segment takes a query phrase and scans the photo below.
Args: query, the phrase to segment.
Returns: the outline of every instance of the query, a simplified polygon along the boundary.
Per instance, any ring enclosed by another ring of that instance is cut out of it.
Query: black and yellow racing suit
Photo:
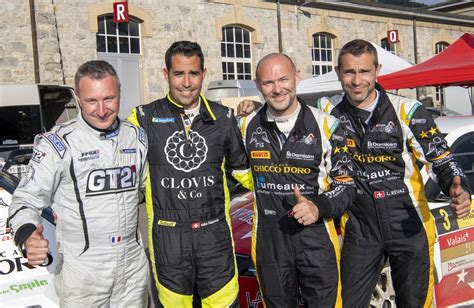
[[[232,171],[232,176],[248,188],[252,189],[252,181],[247,158],[238,127],[232,110],[200,96],[201,101],[199,113],[194,119],[189,130],[185,128],[182,117],[186,117],[183,107],[168,97],[135,108],[128,120],[146,130],[149,143],[148,161],[149,165],[149,176],[147,181],[146,197],[148,220],[150,259],[160,302],[166,307],[191,307],[193,294],[195,287],[202,300],[203,307],[232,307],[238,304],[238,277],[229,214],[230,199],[226,175],[228,170]]]
[[[345,217],[344,238],[341,260],[342,295],[344,307],[367,307],[372,293],[387,259],[390,263],[397,305],[401,307],[432,307],[434,275],[433,256],[436,237],[435,222],[426,200],[420,166],[425,165],[428,172],[435,176],[443,192],[448,195],[453,176],[460,175],[464,189],[470,191],[468,182],[460,166],[453,156],[442,134],[430,115],[418,101],[387,93],[377,84],[378,102],[373,113],[352,106],[344,96],[339,95],[329,99],[320,99],[318,107],[340,119],[344,126],[347,136],[347,144],[354,164],[357,168],[357,195],[355,203],[348,211]]]
[[[267,307],[298,307],[298,296],[300,289],[306,307],[329,307],[340,306],[339,260],[340,250],[338,238],[332,217],[339,216],[352,203],[355,196],[355,187],[351,176],[353,169],[345,142],[343,131],[339,121],[319,110],[299,102],[301,106],[295,125],[287,137],[278,128],[276,123],[268,120],[266,104],[255,115],[242,119],[242,131],[253,174],[256,200],[252,239],[252,257],[256,267],[263,300]],[[294,187],[298,187],[302,194],[316,204],[319,210],[319,219],[316,223],[306,226],[300,225],[292,216],[292,209],[295,204]]]

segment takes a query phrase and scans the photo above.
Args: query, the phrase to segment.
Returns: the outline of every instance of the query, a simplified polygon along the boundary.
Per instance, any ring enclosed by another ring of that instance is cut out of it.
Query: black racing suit
[[[254,179],[256,203],[252,241],[252,258],[256,265],[259,282],[264,302],[267,307],[297,307],[299,290],[307,307],[332,307],[340,304],[339,264],[340,246],[332,217],[340,215],[353,201],[355,190],[351,175],[353,168],[350,161],[341,126],[338,120],[300,101],[301,107],[295,124],[287,139],[274,122],[267,121],[266,105],[255,114],[242,120],[242,129]],[[302,194],[317,205],[320,219],[315,223],[306,227],[298,223],[292,216],[292,209],[295,204],[294,187],[298,187]]]
[[[445,140],[431,117],[420,102],[399,96],[388,94],[377,84],[379,96],[377,106],[369,119],[370,112],[352,106],[343,95],[331,98],[331,103],[336,105],[330,113],[339,118],[345,127],[347,136],[347,145],[350,150],[353,163],[357,166],[357,195],[355,204],[348,210],[344,231],[344,241],[341,259],[342,293],[344,307],[367,307],[383,266],[388,258],[391,268],[396,297],[397,307],[414,307],[431,306],[433,294],[433,249],[436,237],[435,223],[425,198],[423,181],[420,172],[420,167],[424,164],[428,171],[435,174],[442,191],[448,196],[453,175],[461,175],[463,188],[469,192],[468,181],[460,167],[453,157]],[[320,107],[328,111],[332,108],[327,100],[320,100]]]
[[[183,107],[172,101],[169,96],[136,108],[129,119],[133,123],[137,124],[147,132],[149,143],[148,161],[149,165],[149,175],[147,183],[146,198],[148,218],[150,255],[155,280],[160,301],[165,307],[191,307],[194,287],[199,294],[203,304],[218,307],[225,307],[238,304],[238,273],[236,266],[229,214],[230,198],[227,184],[226,171],[231,170],[233,176],[248,188],[252,189],[252,184],[248,161],[237,124],[231,109],[206,100],[202,95],[199,113],[194,119],[188,132],[185,128],[182,119],[185,115]]]

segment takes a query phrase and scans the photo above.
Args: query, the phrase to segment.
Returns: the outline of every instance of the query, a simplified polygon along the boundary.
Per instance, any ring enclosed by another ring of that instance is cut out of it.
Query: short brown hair
[[[347,54],[350,54],[357,57],[365,53],[372,54],[374,57],[374,64],[377,68],[378,64],[378,56],[376,48],[369,42],[361,39],[355,39],[345,44],[341,49],[339,53],[338,60],[338,67],[341,67],[341,57]]]
[[[108,75],[112,76],[116,81],[119,92],[121,86],[118,75],[112,65],[106,61],[100,60],[93,60],[83,63],[77,70],[75,76],[75,89],[78,95],[79,91],[80,80],[85,77],[88,77],[95,80],[100,80],[104,78]]]

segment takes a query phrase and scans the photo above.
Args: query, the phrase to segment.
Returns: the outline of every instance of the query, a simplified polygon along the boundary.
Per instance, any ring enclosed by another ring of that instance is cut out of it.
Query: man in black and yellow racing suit
[[[344,241],[341,260],[342,295],[344,307],[367,307],[383,267],[388,259],[392,274],[397,306],[404,307],[432,307],[434,277],[433,272],[433,256],[436,237],[435,223],[426,200],[420,166],[424,165],[437,181],[444,193],[452,198],[451,204],[458,218],[465,216],[470,212],[470,187],[463,171],[453,156],[444,138],[430,115],[418,101],[387,93],[376,82],[379,70],[376,49],[367,41],[355,40],[346,44],[340,51],[337,70],[345,94],[328,99],[323,99],[318,102],[320,108],[340,119],[346,130],[348,148],[357,171],[357,194],[355,203],[348,211],[344,218]]]
[[[200,92],[205,74],[203,53],[197,43],[182,41],[173,43],[166,53],[166,68],[164,74],[171,89],[166,97],[135,109],[129,120],[145,129],[148,135],[149,147],[148,157],[149,171],[146,194],[148,221],[150,257],[159,299],[164,307],[191,307],[195,288],[201,298],[203,307],[238,307],[238,272],[235,259],[229,212],[230,199],[226,176],[228,171],[247,188],[252,189],[251,174],[239,130],[232,110],[206,99]]]
[[[306,307],[329,307],[340,306],[339,253],[340,249],[337,234],[332,217],[340,215],[354,201],[355,189],[351,175],[353,170],[341,125],[338,120],[297,99],[296,90],[299,74],[290,58],[283,54],[268,54],[257,65],[257,86],[264,96],[266,105],[254,114],[242,119],[241,124],[245,144],[251,164],[256,200],[252,241],[252,257],[256,267],[263,300],[267,307],[297,307],[300,290]]]

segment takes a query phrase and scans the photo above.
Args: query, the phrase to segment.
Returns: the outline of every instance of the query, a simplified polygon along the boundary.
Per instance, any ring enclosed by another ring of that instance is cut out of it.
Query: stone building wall
[[[205,83],[222,78],[220,46],[221,25],[234,23],[252,29],[252,57],[253,71],[259,59],[269,52],[278,52],[278,36],[275,3],[249,0],[133,0],[128,5],[141,9],[150,16],[151,34],[141,38],[141,69],[144,100],[149,101],[161,97],[167,89],[167,84],[163,77],[164,53],[173,41],[186,39],[200,43],[205,53],[208,72]],[[336,64],[337,53],[345,42],[359,37],[379,44],[388,29],[398,29],[401,40],[397,45],[397,55],[414,63],[413,30],[413,21],[392,18],[310,8],[300,8],[290,5],[281,5],[281,11],[283,51],[293,58],[302,72],[302,79],[311,77],[311,29],[319,29],[335,36],[335,51],[333,63]],[[85,61],[97,58],[95,32],[91,32],[91,20],[96,24],[96,17],[89,19],[89,13],[94,6],[106,4],[112,9],[112,0],[97,1],[93,0],[36,0],[35,5],[41,83],[64,83],[72,85],[76,68]],[[2,13],[0,17],[0,83],[34,83],[33,57],[28,0],[2,2]],[[439,38],[451,43],[469,29],[465,27],[419,22],[417,26],[418,63],[434,55],[434,44]]]
[[[15,82],[22,83],[29,83],[34,82],[34,70],[32,58],[32,43],[30,25],[30,18],[28,5],[28,1],[15,2],[11,1],[6,1],[2,3],[2,14],[0,14],[0,82],[7,83],[11,83]]]

